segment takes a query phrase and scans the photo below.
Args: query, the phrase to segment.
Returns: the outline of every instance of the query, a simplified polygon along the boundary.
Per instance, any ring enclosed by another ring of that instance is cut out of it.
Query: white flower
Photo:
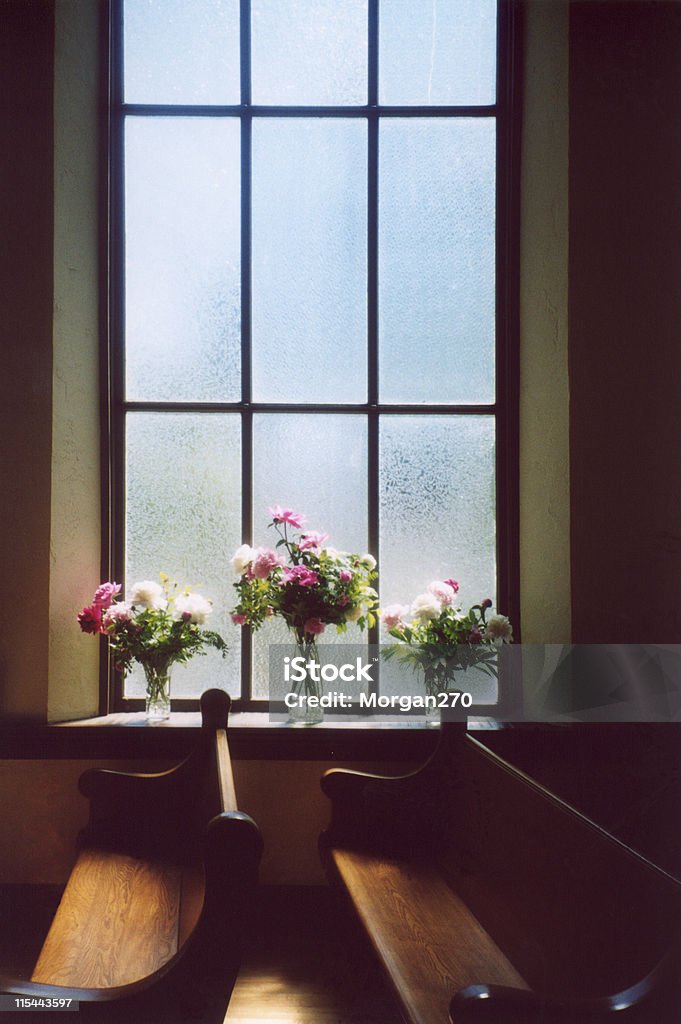
[[[443,606],[448,606],[453,603],[455,596],[455,591],[449,584],[443,581],[433,581],[428,585],[427,590],[430,594],[434,595]]]
[[[138,606],[152,610],[164,610],[167,606],[167,600],[162,586],[158,583],[154,581],[141,581],[134,584],[131,589],[130,596],[130,604]]]
[[[102,617],[102,622],[105,627],[121,621],[130,621],[132,616],[131,605],[127,602],[116,602],[109,607],[104,613]]]
[[[499,644],[504,642],[511,643],[513,638],[511,622],[505,615],[496,614],[489,617],[486,624],[485,634],[485,638]]]
[[[321,553],[325,555],[328,558],[334,560],[340,560],[344,557],[346,553],[339,550],[333,547],[324,547]]]
[[[243,544],[237,550],[233,556],[230,563],[235,574],[242,575],[257,555],[257,550],[247,544]]]
[[[423,593],[415,598],[411,607],[411,612],[414,617],[419,619],[424,623],[436,618],[440,615],[442,609],[440,603],[434,595],[430,593]]]
[[[366,553],[360,557],[360,563],[367,568],[371,573],[376,567],[376,559],[370,554]]]
[[[184,619],[193,623],[203,624],[212,611],[212,605],[210,601],[198,593],[180,594],[175,600],[176,617]]]

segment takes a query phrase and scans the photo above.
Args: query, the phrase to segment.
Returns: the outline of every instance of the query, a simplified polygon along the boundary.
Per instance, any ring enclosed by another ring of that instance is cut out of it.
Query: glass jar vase
[[[158,664],[142,663],[146,679],[146,716],[149,721],[161,721],[170,718],[171,700],[171,664]]]
[[[291,663],[295,668],[291,675],[289,690],[289,723],[293,725],[313,725],[321,723],[324,718],[324,710],[320,703],[323,692],[323,685],[321,677],[321,666],[316,640],[296,640],[295,653]],[[295,661],[296,658],[303,658],[303,663]]]

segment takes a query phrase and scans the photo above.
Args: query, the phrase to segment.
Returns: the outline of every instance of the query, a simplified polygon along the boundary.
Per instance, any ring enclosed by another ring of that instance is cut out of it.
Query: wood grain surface
[[[33,981],[69,987],[102,988],[129,984],[147,976],[164,965],[177,952],[181,887],[181,870],[175,866],[140,860],[120,853],[96,849],[85,849],[80,852],[32,975]]]
[[[197,925],[204,905],[205,887],[205,873],[202,865],[198,864],[194,866],[185,866],[182,870],[182,882],[178,934],[178,949],[183,946]]]
[[[217,730],[215,735],[216,751],[216,766],[218,774],[219,789],[222,806],[221,811],[236,811],[238,807],[226,730]]]
[[[416,1024],[441,1024],[448,1019],[449,1003],[454,992],[483,978],[488,983],[527,989],[523,979],[460,898],[450,889],[434,866],[388,859],[355,850],[336,848],[330,854],[334,868],[347,891],[383,965],[408,1019]]]

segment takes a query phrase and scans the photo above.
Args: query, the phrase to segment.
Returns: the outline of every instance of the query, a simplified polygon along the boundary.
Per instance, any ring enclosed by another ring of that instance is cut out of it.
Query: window
[[[241,542],[266,543],[267,505],[284,504],[306,512],[310,528],[325,530],[335,546],[378,556],[382,602],[408,601],[432,579],[457,576],[463,601],[490,596],[517,620],[513,565],[515,514],[513,328],[512,3],[481,0],[113,0],[111,321],[113,569],[131,581],[164,573],[208,592],[216,604],[214,624],[230,640],[230,656],[198,658],[174,682],[174,695],[192,702],[208,684],[224,686],[248,708],[267,698],[267,645],[282,636],[268,626],[251,642],[228,622],[234,596],[229,559]],[[128,701],[143,697],[143,679],[131,675],[121,696]]]

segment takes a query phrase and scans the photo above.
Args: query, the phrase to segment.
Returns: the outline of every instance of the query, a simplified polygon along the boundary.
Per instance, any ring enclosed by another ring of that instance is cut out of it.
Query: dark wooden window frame
[[[122,96],[122,0],[102,0],[102,217],[101,228],[102,438],[102,577],[122,579],[124,564],[124,469],[126,413],[136,411],[232,412],[240,415],[242,423],[242,537],[248,542],[252,528],[252,424],[255,413],[267,412],[364,414],[368,424],[368,549],[379,553],[378,495],[379,491],[378,439],[380,415],[493,415],[496,425],[496,486],[498,605],[512,618],[516,640],[520,634],[518,530],[519,498],[518,488],[519,184],[521,14],[519,0],[498,0],[497,102],[488,106],[378,106],[378,0],[368,0],[369,100],[365,107],[263,107],[250,104],[250,0],[240,0],[241,50],[241,104],[233,106],[125,105]],[[496,193],[496,396],[490,405],[412,405],[380,404],[378,393],[378,126],[382,117],[495,117],[497,128]],[[242,196],[241,222],[242,358],[242,401],[231,403],[126,402],[124,388],[124,315],[123,132],[126,115],[151,116],[240,117]],[[364,118],[368,126],[368,159],[367,286],[368,314],[367,403],[296,405],[252,402],[251,396],[250,359],[251,325],[251,128],[254,117],[287,117]],[[123,697],[122,679],[113,670],[103,643],[101,659],[100,712],[142,710],[143,701]],[[251,644],[244,630],[242,649],[242,699],[235,701],[235,710],[265,710],[266,702],[253,700],[250,689]],[[173,701],[177,710],[196,711],[199,698]],[[377,642],[376,630],[369,640]]]

